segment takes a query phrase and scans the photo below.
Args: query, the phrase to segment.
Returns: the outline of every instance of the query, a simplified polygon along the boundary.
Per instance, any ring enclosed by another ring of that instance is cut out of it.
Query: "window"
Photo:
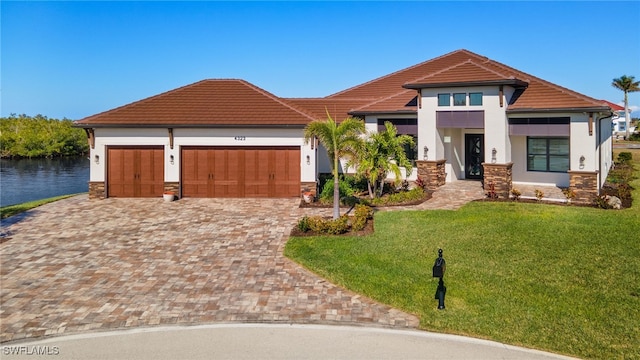
[[[565,172],[569,170],[569,137],[527,137],[527,171],[555,172]]]
[[[448,94],[438,94],[438,106],[450,106],[450,94],[446,93]]]
[[[454,102],[454,106],[465,106],[466,104],[466,93],[454,93],[453,96]]]
[[[479,92],[480,93],[470,93],[469,96],[469,105],[474,106],[481,106],[482,104],[482,99],[483,93]]]

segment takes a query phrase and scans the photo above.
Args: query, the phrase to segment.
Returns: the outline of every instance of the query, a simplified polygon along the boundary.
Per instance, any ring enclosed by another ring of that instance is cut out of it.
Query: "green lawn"
[[[423,329],[471,336],[586,358],[640,358],[640,180],[635,180],[635,207],[619,211],[558,205],[488,202],[473,202],[457,211],[397,211],[378,213],[375,217],[375,234],[364,237],[310,237],[290,239],[285,250],[286,255],[329,280],[379,301],[418,315]],[[431,277],[431,269],[440,247],[448,264],[444,282],[447,287],[446,310],[438,310],[434,296],[438,280]],[[635,152],[636,170],[640,169],[640,152]]]
[[[1,207],[0,208],[0,218],[3,219],[23,212],[45,204],[49,203],[70,197],[79,194],[71,194],[67,195],[63,195],[50,198],[37,200],[29,202]]]

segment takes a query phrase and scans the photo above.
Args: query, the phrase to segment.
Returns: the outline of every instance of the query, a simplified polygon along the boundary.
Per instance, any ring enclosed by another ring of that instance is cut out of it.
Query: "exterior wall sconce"
[[[582,155],[579,160],[579,168],[582,169],[584,168],[585,164],[584,165],[585,160],[585,156],[583,155]]]
[[[170,155],[170,164],[173,165],[174,163],[174,155]]]
[[[497,159],[496,157],[497,153],[497,152],[496,148],[492,148],[491,155],[492,155],[491,160],[492,163],[496,163]]]
[[[306,157],[306,161],[307,165],[310,165],[310,157],[308,154]]]
[[[427,160],[428,158],[428,152],[429,150],[427,146],[424,146],[423,151],[423,160]]]
[[[99,164],[99,155],[96,154],[94,157],[94,162],[97,164]]]

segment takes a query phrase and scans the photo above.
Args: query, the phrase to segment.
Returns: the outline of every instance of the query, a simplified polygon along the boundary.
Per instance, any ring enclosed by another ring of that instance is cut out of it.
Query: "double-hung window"
[[[527,171],[554,172],[564,172],[568,171],[570,167],[569,152],[569,137],[527,137]]]

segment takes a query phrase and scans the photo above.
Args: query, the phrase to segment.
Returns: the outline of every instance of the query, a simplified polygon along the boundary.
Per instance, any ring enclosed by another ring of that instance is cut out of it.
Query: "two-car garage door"
[[[300,193],[300,147],[183,147],[181,151],[181,175],[182,197],[297,197]]]

